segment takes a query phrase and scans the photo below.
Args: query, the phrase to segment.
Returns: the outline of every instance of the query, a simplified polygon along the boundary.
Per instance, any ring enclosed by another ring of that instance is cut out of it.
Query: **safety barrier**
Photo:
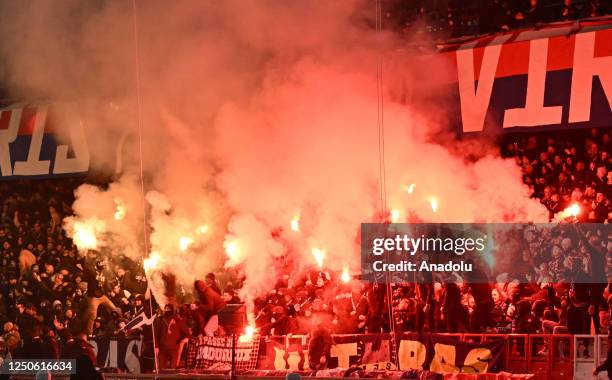
[[[533,380],[558,379],[572,379],[576,380],[585,379],[596,379],[592,374],[594,368],[605,361],[608,347],[606,335],[540,334],[445,334],[456,338],[461,341],[475,343],[492,341],[501,338],[507,342],[504,353],[505,370],[512,373],[527,373],[534,374]],[[597,379],[607,379],[607,373],[603,372],[598,375]]]
[[[533,380],[558,379],[593,379],[592,372],[596,364],[600,364],[605,360],[607,353],[607,336],[603,335],[594,336],[589,335],[553,334],[467,334],[443,334],[453,337],[462,342],[475,343],[488,342],[500,339],[507,341],[503,354],[504,370],[513,373],[525,373],[534,374]],[[607,373],[599,374],[600,379],[607,378]]]

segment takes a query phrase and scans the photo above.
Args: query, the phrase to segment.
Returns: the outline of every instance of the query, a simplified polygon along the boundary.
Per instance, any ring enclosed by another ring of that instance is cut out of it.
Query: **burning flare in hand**
[[[156,252],[152,252],[149,257],[144,259],[143,262],[143,266],[145,271],[148,272],[152,270],[156,269],[159,264],[159,262],[160,258],[158,253]]]
[[[436,213],[438,209],[438,200],[435,198],[431,198],[430,201],[430,205],[432,209],[433,212]]]
[[[572,217],[576,218],[580,214],[581,210],[580,206],[576,203],[573,203],[573,204],[566,208],[562,213],[562,217],[565,218]]]
[[[393,223],[397,223],[399,220],[401,215],[398,209],[392,209],[390,213],[391,221]]]
[[[322,249],[318,248],[313,248],[312,250],[312,254],[319,268],[322,268],[323,266],[326,254],[326,251]]]
[[[342,282],[346,283],[350,282],[351,278],[348,268],[344,268],[342,272],[341,277]]]
[[[184,252],[185,251],[186,251],[193,242],[193,240],[191,237],[185,236],[181,236],[179,240],[179,249]]]
[[[290,223],[291,229],[292,231],[297,232],[298,232],[300,228],[299,223],[300,217],[301,216],[297,215],[295,216],[294,216]]]
[[[238,341],[241,342],[252,342],[255,334],[257,330],[256,329],[256,328],[250,325],[245,328],[245,329],[244,333],[239,337]]]
[[[78,221],[73,224],[74,231],[73,240],[76,246],[80,249],[96,249],[98,244],[96,233],[98,231],[102,231],[104,225],[102,221],[94,220],[90,220],[92,221],[82,222]]]
[[[405,190],[406,190],[408,194],[412,194],[414,191],[415,185],[416,184],[412,183],[409,185],[405,186]]]
[[[114,219],[118,221],[123,220],[125,216],[127,211],[125,206],[120,199],[115,199],[116,208],[116,212],[114,214]]]
[[[236,242],[232,241],[226,241],[224,244],[226,254],[230,260],[233,260],[238,252],[238,247]]]
[[[198,234],[203,235],[207,233],[209,228],[208,225],[204,224],[206,225],[199,226],[196,231]]]

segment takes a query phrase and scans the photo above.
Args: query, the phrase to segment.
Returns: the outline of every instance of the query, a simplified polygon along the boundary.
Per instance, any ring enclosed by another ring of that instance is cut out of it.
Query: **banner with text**
[[[328,351],[323,347],[315,347],[318,343],[309,341],[308,336],[290,336],[262,338],[262,343],[257,369],[298,371],[311,369],[310,362],[314,359],[315,363],[320,363],[320,356],[326,356],[326,368],[347,368],[351,366],[359,366],[367,370],[395,370],[394,359],[393,339],[391,334],[367,334],[363,335],[331,335],[331,344]],[[310,354],[317,354],[317,358],[311,358]]]
[[[96,366],[102,368],[106,367],[117,368],[123,371],[137,374],[141,372],[140,361],[140,355],[142,343],[142,339],[132,338],[119,338],[95,337],[89,339],[88,342],[94,349],[96,356]]]
[[[0,179],[17,179],[27,177],[41,178],[80,174],[88,172],[90,165],[90,153],[82,122],[74,122],[80,118],[66,115],[76,110],[64,104],[48,105],[30,105],[18,104],[0,110]],[[63,125],[61,129],[66,131],[70,141],[64,143],[59,142],[53,126],[70,120],[71,125]]]
[[[506,339],[500,339],[489,342],[472,343],[464,342],[450,336],[438,334],[416,333],[402,333],[398,340],[398,361],[400,370],[419,369],[426,369],[433,372],[448,373],[477,373],[498,372],[503,369],[503,358]]]
[[[213,337],[201,336],[190,340],[187,346],[187,357],[186,368],[199,370],[206,369],[227,369],[231,366],[232,358],[232,337]],[[241,370],[252,370],[256,368],[259,348],[259,339],[257,338],[250,341],[243,342],[237,339],[235,345],[235,357],[236,369]]]
[[[257,337],[249,342],[236,342],[236,369],[243,370],[306,371],[311,369],[309,353],[320,353],[326,357],[326,365],[321,368],[353,368],[368,371],[392,371],[425,370],[444,373],[475,373],[498,372],[503,370],[506,339],[500,338],[494,341],[475,343],[462,342],[458,338],[442,334],[416,333],[399,333],[394,340],[392,333],[349,335],[331,335],[331,347],[322,350],[310,341],[308,336]],[[141,339],[127,338],[118,339],[98,337],[89,340],[97,356],[97,366],[117,368],[130,373],[140,373],[139,355],[142,343]],[[187,346],[186,369],[230,370],[232,343],[230,337],[199,337],[190,340]]]
[[[442,47],[439,54],[422,57],[420,76],[428,78],[427,71],[431,70],[432,77],[439,77],[440,64],[449,72],[445,80],[450,82],[451,99],[457,99],[456,107],[448,106],[451,125],[457,125],[460,132],[496,132],[507,131],[517,128],[556,129],[606,127],[612,127],[612,20],[546,25],[536,30],[520,30],[500,35],[494,35]]]

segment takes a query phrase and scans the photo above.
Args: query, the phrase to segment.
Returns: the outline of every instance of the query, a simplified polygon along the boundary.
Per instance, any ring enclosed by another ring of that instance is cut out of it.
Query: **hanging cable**
[[[379,166],[380,201],[381,205],[380,210],[382,216],[386,217],[387,213],[386,178],[385,151],[384,114],[384,100],[383,77],[383,49],[382,44],[377,61],[377,114],[378,136]],[[395,331],[395,322],[393,314],[393,291],[390,277],[388,272],[385,272],[386,285],[385,289],[387,304],[389,323],[393,339],[394,355],[394,364],[398,367],[398,356]],[[376,21],[376,31],[378,38],[382,37],[382,0],[376,0],[376,13],[375,17]]]
[[[385,155],[384,111],[383,77],[383,53],[382,48],[378,55],[377,64],[377,114],[378,136],[379,164],[379,177],[380,189],[381,215],[387,215],[386,178]],[[376,0],[376,31],[378,35],[382,34],[382,4],[381,0]]]
[[[137,106],[136,120],[138,131],[139,153],[140,184],[141,186],[141,200],[143,216],[143,222],[144,258],[149,256],[148,248],[149,244],[148,235],[145,193],[143,155],[143,146],[142,139],[143,135],[142,126],[142,110],[139,55],[138,33],[137,20],[137,7],[136,0],[132,0],[133,31],[134,53],[134,62],[135,90]],[[154,359],[155,373],[159,373],[157,349],[154,324],[151,325],[153,343]],[[149,305],[150,317],[153,317],[152,293],[148,284],[149,298]],[[147,282],[150,283],[151,280],[147,276]]]

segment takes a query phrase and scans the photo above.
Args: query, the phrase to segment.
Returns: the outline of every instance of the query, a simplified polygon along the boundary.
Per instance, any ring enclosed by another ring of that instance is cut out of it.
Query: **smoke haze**
[[[402,220],[464,222],[546,221],[547,211],[531,198],[515,162],[499,158],[494,147],[483,141],[476,148],[447,139],[443,102],[424,101],[445,88],[444,62],[426,68],[412,59],[406,43],[389,32],[377,33],[367,26],[374,17],[374,2],[187,1],[136,1],[135,29],[132,1],[39,1],[2,3],[0,29],[5,40],[0,49],[4,63],[1,73],[12,98],[95,102],[83,111],[93,169],[113,173],[117,157],[121,157],[121,172],[106,191],[85,184],[76,191],[75,216],[66,219],[66,230],[74,236],[76,223],[94,223],[98,246],[139,259],[144,255],[142,193],[141,189],[135,72],[139,69],[143,164],[150,249],[159,258],[154,270],[170,272],[187,288],[211,269],[238,266],[247,279],[242,294],[249,299],[274,285],[276,258],[290,254],[302,269],[316,264],[312,248],[325,250],[324,267],[337,271],[348,267],[353,274],[359,270],[358,230],[360,222],[375,221],[381,210],[377,110],[377,61],[384,56],[383,79],[387,208]],[[474,152],[480,159],[468,162],[463,157]],[[138,60],[135,53],[134,28],[138,35]],[[299,220],[299,232],[291,229],[291,220]],[[117,218],[118,206],[125,208],[123,217]],[[161,288],[153,291],[163,300]]]

